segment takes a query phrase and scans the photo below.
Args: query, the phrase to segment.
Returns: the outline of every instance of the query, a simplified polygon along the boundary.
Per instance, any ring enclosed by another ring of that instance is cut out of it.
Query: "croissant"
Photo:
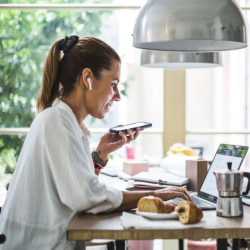
[[[174,211],[175,207],[174,205],[168,203],[164,203],[163,200],[157,197],[152,196],[148,196],[140,199],[137,206],[138,210],[142,212],[161,213],[171,213]]]
[[[175,209],[176,212],[178,213],[180,222],[183,224],[192,224],[197,223],[203,218],[203,214],[201,209],[196,206],[195,204],[190,201],[183,201],[182,203],[181,201]]]

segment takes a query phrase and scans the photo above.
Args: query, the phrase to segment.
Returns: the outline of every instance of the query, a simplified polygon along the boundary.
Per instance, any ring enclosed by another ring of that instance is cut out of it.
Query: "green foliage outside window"
[[[65,11],[39,10],[35,11],[13,10],[0,10],[0,127],[4,128],[9,127],[29,127],[36,115],[36,100],[42,77],[42,73],[47,52],[55,40],[71,35],[76,34],[81,37],[86,36],[93,36],[98,37],[103,20],[112,13],[107,11]],[[23,144],[25,136],[0,136],[0,179],[3,178],[4,173],[12,173],[15,167],[17,159]],[[14,1],[8,0],[0,0],[0,3],[8,4],[17,3],[23,4],[28,3],[40,3],[43,2],[19,0]],[[51,1],[46,1],[46,3],[87,3],[87,1],[72,1],[55,0]],[[103,1],[92,1],[92,3],[109,3],[109,0]]]

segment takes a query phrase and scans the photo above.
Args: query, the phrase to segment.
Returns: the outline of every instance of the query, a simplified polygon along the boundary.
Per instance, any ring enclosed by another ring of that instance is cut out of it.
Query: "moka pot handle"
[[[246,191],[241,194],[243,195],[247,195],[249,193],[250,187],[250,173],[248,172],[243,172],[245,178],[246,177],[248,180],[248,182],[247,186]]]

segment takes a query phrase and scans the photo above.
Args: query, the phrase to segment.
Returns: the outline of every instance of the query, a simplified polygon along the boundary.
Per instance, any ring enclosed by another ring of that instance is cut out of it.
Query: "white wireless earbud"
[[[89,89],[92,90],[91,79],[89,78],[87,78],[87,80],[89,83]]]

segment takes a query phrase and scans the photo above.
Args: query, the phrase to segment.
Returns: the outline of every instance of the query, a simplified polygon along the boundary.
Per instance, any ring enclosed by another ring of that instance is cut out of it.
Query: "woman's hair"
[[[60,47],[64,39],[59,40],[54,43],[47,56],[44,68],[42,83],[38,96],[37,103],[37,110],[40,112],[49,107],[50,107],[55,99],[64,95],[69,95],[75,87],[80,78],[82,71],[86,68],[90,68],[97,79],[101,79],[101,74],[103,70],[111,70],[113,60],[121,62],[120,58],[116,51],[103,41],[93,37],[85,37],[79,39],[76,43],[66,51],[61,60],[61,49]]]

